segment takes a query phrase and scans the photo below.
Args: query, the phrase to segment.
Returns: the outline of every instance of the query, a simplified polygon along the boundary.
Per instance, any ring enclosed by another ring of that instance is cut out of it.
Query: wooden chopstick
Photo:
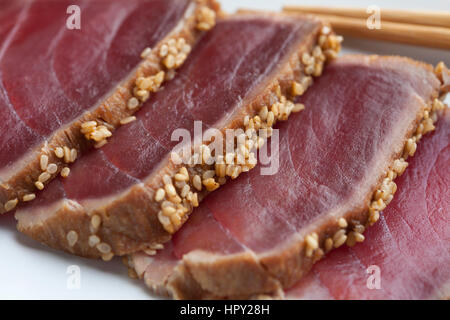
[[[432,26],[434,26],[450,28],[450,11],[421,11],[397,10],[381,8],[380,14],[382,22],[385,21]],[[351,17],[356,18],[367,19],[371,14],[367,13],[366,9],[358,8],[333,8],[314,6],[303,6],[293,5],[293,6],[284,6],[284,11],[309,13]]]
[[[314,15],[330,23],[335,31],[340,34],[345,35],[376,39],[393,42],[445,49],[450,49],[450,28],[417,25],[384,21],[381,21],[381,29],[369,29],[367,26],[367,19],[356,18],[319,14]]]

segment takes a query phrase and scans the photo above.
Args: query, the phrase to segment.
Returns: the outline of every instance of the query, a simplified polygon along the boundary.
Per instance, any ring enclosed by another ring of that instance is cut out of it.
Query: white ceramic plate
[[[0,217],[0,244],[2,256],[0,260],[0,299],[156,299],[145,288],[142,282],[128,279],[126,269],[118,258],[109,263],[83,259],[50,249],[18,233],[15,229],[15,223],[12,215]],[[376,5],[387,8],[438,10],[450,10],[450,0],[413,0],[403,1],[379,0],[339,1],[327,0],[312,1],[290,0],[222,0],[223,8],[228,12],[232,12],[239,8],[249,8],[271,10],[279,10],[283,4],[324,5],[344,7]],[[435,64],[441,60],[450,66],[450,52],[368,40],[345,38],[343,53],[360,53],[394,55],[403,55]],[[80,277],[79,288],[73,278],[79,272]]]

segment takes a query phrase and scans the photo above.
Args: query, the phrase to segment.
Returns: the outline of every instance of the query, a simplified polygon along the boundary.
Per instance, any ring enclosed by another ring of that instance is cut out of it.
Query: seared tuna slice
[[[422,135],[434,129],[434,123],[443,105],[438,97],[441,84],[431,66],[400,57],[346,56],[329,65],[324,73],[300,100],[306,107],[304,112],[292,116],[291,120],[280,125],[279,171],[273,176],[262,176],[257,169],[224,186],[220,192],[209,195],[187,224],[175,235],[170,245],[155,256],[149,257],[152,252],[134,254],[130,263],[149,286],[159,291],[166,291],[175,298],[247,298],[262,295],[281,296],[282,289],[292,287],[327,252],[345,244],[352,246],[364,240],[363,231],[379,219],[379,214],[391,201],[397,189],[394,179],[406,169],[408,157],[413,155]],[[163,274],[158,266],[162,263],[166,266]]]
[[[210,21],[215,15],[216,6],[212,1],[164,0],[62,1],[37,0],[6,2],[0,14],[0,116],[2,120],[0,144],[0,214],[14,209],[17,205],[34,199],[37,191],[41,190],[65,168],[94,146],[100,147],[106,143],[108,138],[123,121],[135,113],[152,92],[157,90],[166,77],[183,63],[193,45],[206,28],[203,22],[206,11]],[[78,27],[76,19],[78,12],[81,16]]]
[[[365,232],[366,242],[352,248],[344,247],[331,253],[327,258],[317,263],[308,275],[286,293],[286,297],[292,299],[450,299],[450,293],[450,228],[450,188],[450,113],[447,109],[446,116],[438,120],[436,132],[424,138],[415,156],[410,162],[406,173],[396,181],[399,190],[391,204],[384,210],[379,223]]]
[[[258,136],[259,128],[266,128],[265,133],[270,136],[273,124],[278,120],[286,120],[290,113],[302,110],[302,105],[296,105],[289,100],[304,92],[311,83],[313,74],[320,75],[324,62],[335,55],[340,46],[340,38],[332,34],[331,29],[315,18],[261,13],[235,15],[218,21],[217,26],[202,38],[174,79],[161,90],[153,95],[136,115],[138,119],[118,129],[106,146],[87,155],[73,165],[68,179],[56,179],[32,205],[17,212],[19,230],[50,246],[83,256],[110,259],[113,254],[122,255],[152,248],[170,239],[171,234],[178,230],[206,194],[216,189],[222,184],[255,166],[252,150],[264,143],[264,136]],[[222,164],[208,163],[211,157],[207,138],[198,135],[194,130],[195,120],[200,120],[205,128],[215,128],[224,134],[226,129],[241,129],[249,143],[242,146],[244,150],[233,147]],[[190,160],[201,154],[200,161],[191,165],[177,163],[173,149],[180,142],[170,139],[175,129],[187,129],[193,140],[202,142]],[[242,164],[235,163],[238,154],[247,153]]]

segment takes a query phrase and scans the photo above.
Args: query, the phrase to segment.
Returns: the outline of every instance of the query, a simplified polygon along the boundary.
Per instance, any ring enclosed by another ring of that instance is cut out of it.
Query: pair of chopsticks
[[[380,14],[380,29],[369,29],[367,25],[367,20],[372,14],[366,12],[366,9],[339,8],[331,8],[311,6],[286,6],[283,11],[294,13],[304,13],[313,14],[330,23],[335,31],[340,34],[409,44],[446,49],[450,49],[450,11],[441,12],[437,11],[423,11],[425,12],[381,9]]]

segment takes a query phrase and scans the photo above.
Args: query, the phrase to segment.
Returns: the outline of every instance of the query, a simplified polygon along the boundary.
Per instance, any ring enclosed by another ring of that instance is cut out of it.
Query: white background
[[[27,238],[16,231],[13,216],[0,217],[0,245],[2,257],[0,259],[0,299],[150,299],[155,298],[148,292],[140,281],[132,280],[127,277],[126,269],[118,259],[108,263],[83,259],[49,249]],[[316,1],[286,0],[221,0],[223,7],[227,12],[232,12],[238,8],[248,8],[278,10],[285,4],[320,5],[347,7],[353,6],[365,8],[370,5],[377,5],[383,8],[440,10],[450,10],[450,0],[414,0],[402,1],[384,0],[362,1],[330,1],[322,0]],[[442,60],[450,66],[450,51],[437,50],[358,39],[352,39],[347,37],[344,42],[344,48],[343,53],[353,52],[403,55],[435,64]],[[81,288],[77,290],[67,290],[67,268],[72,265],[80,266],[81,273]]]

